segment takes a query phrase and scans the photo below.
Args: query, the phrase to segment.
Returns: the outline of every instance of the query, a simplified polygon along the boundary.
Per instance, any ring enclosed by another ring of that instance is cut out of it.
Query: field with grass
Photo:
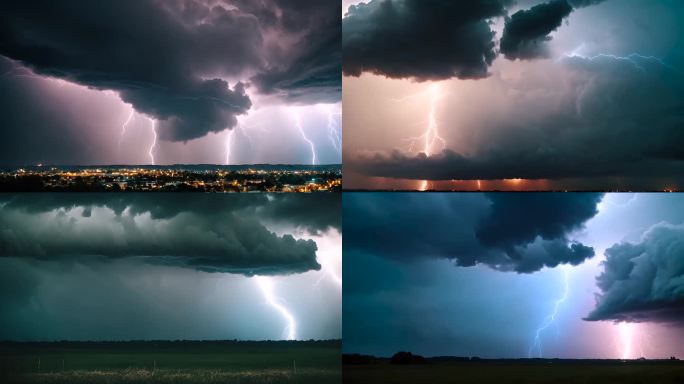
[[[113,342],[0,343],[0,382],[7,383],[238,383],[299,383],[340,383],[340,341],[317,341],[239,342],[231,341],[191,342],[183,341],[169,342],[163,341],[151,342]]]
[[[569,361],[555,362],[551,360],[539,360],[537,361],[525,361],[435,362],[417,365],[394,365],[387,363],[360,365],[343,365],[343,384],[359,384],[363,383],[382,384],[426,383],[435,384],[476,384],[503,383],[538,384],[658,384],[684,384],[684,362],[662,362],[636,361],[632,362],[610,361]]]

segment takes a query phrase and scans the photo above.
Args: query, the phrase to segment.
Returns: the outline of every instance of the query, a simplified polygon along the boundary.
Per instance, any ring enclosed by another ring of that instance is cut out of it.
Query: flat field
[[[0,343],[0,381],[4,383],[228,383],[313,383],[339,383],[341,374],[340,363],[341,349],[339,341],[281,342],[251,342],[215,341],[199,342],[177,341],[144,342],[113,342]]]
[[[514,383],[527,384],[544,384],[548,383],[563,384],[684,384],[684,362],[664,362],[578,361],[574,362],[570,361],[555,362],[551,360],[522,362],[490,362],[486,361],[476,362],[433,362],[422,365],[393,365],[386,363],[363,365],[343,365],[343,384],[359,384],[363,383],[382,384],[426,383],[435,384],[469,384],[473,383],[484,384]]]

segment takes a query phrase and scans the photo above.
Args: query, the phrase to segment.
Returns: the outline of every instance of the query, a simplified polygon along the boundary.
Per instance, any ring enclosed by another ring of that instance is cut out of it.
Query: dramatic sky
[[[84,2],[75,0],[55,1],[2,2],[0,12],[0,165],[49,164],[290,163],[340,163],[341,159],[341,5],[338,0],[138,0]]]
[[[684,357],[684,211],[684,196],[677,194],[602,194],[348,193],[343,196],[344,222],[344,352],[390,356],[401,349],[428,356],[535,357],[590,358]]]
[[[0,340],[245,339],[332,339],[341,337],[341,197],[335,194],[301,195],[297,194],[195,195],[190,204],[184,195],[23,194],[0,196]]]
[[[345,188],[465,189],[615,189],[658,190],[684,187],[684,160],[681,149],[684,105],[684,3],[678,0],[481,0],[463,1],[373,0],[365,2],[345,1],[342,27]]]

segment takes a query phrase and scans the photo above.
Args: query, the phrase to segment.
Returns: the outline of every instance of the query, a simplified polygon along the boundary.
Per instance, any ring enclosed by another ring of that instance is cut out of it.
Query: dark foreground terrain
[[[71,342],[41,343],[0,343],[0,382],[5,383],[230,383],[299,383],[340,383],[340,341],[260,342],[207,341],[203,342],[171,341],[151,342]]]
[[[392,364],[386,359],[379,359],[372,363],[348,364],[343,365],[343,384],[371,383],[376,384],[428,383],[433,384],[467,384],[476,383],[480,384],[497,383],[544,384],[548,383],[561,384],[684,384],[684,361],[631,361],[609,360],[545,360],[541,359],[523,360],[490,360],[464,361],[429,359],[423,363],[402,365]]]

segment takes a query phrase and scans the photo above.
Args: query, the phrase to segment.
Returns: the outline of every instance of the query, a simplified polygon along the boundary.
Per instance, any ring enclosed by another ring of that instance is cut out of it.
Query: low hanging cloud
[[[504,15],[511,0],[497,0],[445,1],[436,2],[420,0],[373,0],[350,7],[342,22],[343,72],[349,76],[360,76],[364,71],[392,78],[409,78],[418,81],[440,80],[455,77],[463,79],[474,79],[487,77],[489,68],[496,56],[494,37],[495,33],[491,30],[489,20]]]
[[[339,225],[320,212],[336,210],[335,215],[340,216],[339,206],[331,201],[340,197],[332,195],[312,199],[301,198],[309,203],[309,215],[303,214],[289,220],[274,207],[282,203],[292,205],[288,200],[275,196],[252,195],[247,197],[211,195],[194,199],[190,206],[182,195],[155,196],[144,195],[116,197],[98,194],[60,196],[32,195],[3,196],[0,211],[0,256],[49,260],[92,258],[114,259],[135,258],[149,263],[189,268],[210,272],[269,275],[300,273],[320,269],[316,256],[317,246],[313,240],[297,240],[291,234],[278,235],[267,228],[265,223],[272,221],[288,224],[290,228],[305,228],[312,232]]]
[[[592,248],[569,239],[571,233],[582,228],[585,222],[597,213],[596,207],[602,198],[602,194],[560,194],[550,195],[524,194],[437,194],[421,195],[402,193],[347,193],[343,199],[344,211],[347,218],[344,226],[345,250],[363,252],[401,261],[409,261],[424,257],[450,259],[458,266],[486,265],[494,269],[522,273],[531,273],[546,267],[555,267],[561,264],[578,265],[595,254]]]
[[[565,0],[554,0],[547,3],[539,4],[527,10],[521,10],[512,15],[506,22],[500,44],[500,50],[507,59],[530,59],[547,56],[548,55],[546,43],[551,40],[548,34],[561,26],[562,22],[573,10],[572,6]]]
[[[606,259],[602,264],[604,270],[597,278],[597,285],[601,292],[597,296],[596,306],[586,319],[591,321],[606,320],[622,322],[646,322],[669,323],[684,327],[684,225],[658,224],[646,232],[640,242],[616,244],[606,250]]]
[[[548,35],[559,28],[563,22],[575,9],[597,4],[604,0],[553,0],[546,3],[538,4],[527,10],[520,10],[507,19],[505,25],[502,37],[500,41],[500,52],[508,59],[513,60],[517,59],[526,60],[545,57],[549,55],[547,43],[553,39]]]
[[[339,34],[339,15],[335,22],[329,17],[322,17],[339,11],[339,4],[329,0],[309,3],[297,10],[293,1],[270,1],[264,4],[271,12],[265,13],[242,2],[201,0],[175,1],[144,0],[111,2],[85,2],[69,0],[61,2],[13,2],[0,4],[0,54],[29,68],[38,75],[58,78],[101,90],[112,90],[138,111],[156,120],[160,139],[175,141],[186,141],[234,127],[237,123],[237,116],[246,114],[252,104],[245,88],[253,81],[259,91],[301,103],[334,102],[340,99],[339,58],[330,53],[340,45],[331,35]],[[243,79],[230,84],[224,78]],[[309,6],[313,16],[307,14]]]

